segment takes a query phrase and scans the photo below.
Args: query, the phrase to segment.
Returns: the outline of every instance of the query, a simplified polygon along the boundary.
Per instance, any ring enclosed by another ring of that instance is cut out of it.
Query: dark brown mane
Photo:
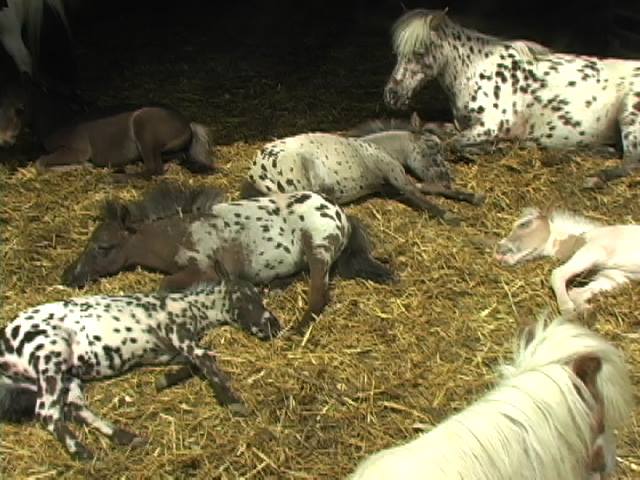
[[[402,119],[377,119],[375,120],[370,120],[362,123],[348,130],[344,134],[344,136],[351,137],[362,137],[378,133],[389,131],[407,131],[416,133],[416,131],[409,121]]]
[[[115,201],[107,201],[104,206],[103,211],[104,220],[122,220],[124,210],[127,215],[127,223],[133,224],[151,222],[166,218],[188,214],[204,213],[210,211],[212,206],[225,201],[225,192],[216,188],[206,186],[190,187],[185,188],[179,185],[164,183],[153,189],[147,191],[141,199],[127,203],[123,203]]]

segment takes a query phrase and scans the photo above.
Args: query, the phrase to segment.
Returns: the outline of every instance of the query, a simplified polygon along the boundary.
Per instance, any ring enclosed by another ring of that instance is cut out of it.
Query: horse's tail
[[[189,155],[190,159],[198,163],[212,167],[213,167],[213,160],[210,153],[210,148],[211,148],[208,128],[203,125],[195,122],[191,122],[190,127],[192,134],[192,138],[189,150]]]
[[[371,256],[372,246],[365,227],[360,220],[352,216],[347,216],[351,231],[349,239],[347,244],[336,261],[336,273],[343,278],[363,278],[368,279],[377,283],[388,283],[396,279],[391,269]]]
[[[35,387],[31,388],[25,384],[16,384],[6,377],[0,376],[0,420],[11,422],[20,422],[33,419],[35,414],[37,395]]]

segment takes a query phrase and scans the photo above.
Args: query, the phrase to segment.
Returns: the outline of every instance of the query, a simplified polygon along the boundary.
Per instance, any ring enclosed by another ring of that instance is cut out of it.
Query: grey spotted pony
[[[600,186],[610,180],[632,174],[640,165],[640,62],[618,59],[605,59],[556,53],[538,44],[522,40],[506,41],[465,28],[451,21],[443,11],[411,10],[398,19],[393,28],[393,44],[397,57],[397,63],[386,86],[384,95],[386,103],[393,108],[406,108],[412,95],[429,80],[436,78],[450,99],[456,126],[462,131],[454,140],[453,146],[470,152],[497,140],[521,140],[551,148],[579,148],[622,143],[623,166],[602,170],[585,182],[587,186]]]
[[[149,192],[141,201],[127,204],[108,202],[105,207],[103,220],[93,232],[85,249],[63,274],[63,283],[69,286],[81,286],[93,280],[136,266],[168,274],[163,281],[163,289],[175,291],[203,281],[218,281],[218,276],[213,268],[221,253],[232,247],[241,249],[242,257],[238,271],[241,277],[255,284],[263,284],[289,277],[309,268],[309,304],[301,325],[306,325],[323,310],[328,301],[329,272],[332,266],[342,278],[365,278],[378,282],[389,282],[394,278],[391,270],[371,256],[371,245],[363,225],[321,196],[311,192],[298,192],[224,203],[220,190],[206,187],[186,190],[167,184]]]
[[[248,174],[248,183],[244,188],[244,195],[281,193],[308,190],[320,193],[339,204],[348,203],[368,195],[384,191],[387,186],[401,193],[415,206],[428,212],[431,216],[455,223],[457,219],[453,215],[427,200],[422,193],[440,195],[447,198],[477,204],[482,202],[483,196],[451,189],[452,177],[450,169],[444,158],[443,146],[437,135],[414,114],[410,123],[395,120],[367,122],[341,135],[328,133],[307,133],[277,140],[264,146],[254,159]],[[419,179],[418,184],[406,173],[405,168]]]
[[[90,296],[42,305],[23,312],[0,332],[0,420],[19,421],[35,417],[61,442],[74,457],[85,460],[93,457],[92,452],[80,442],[65,421],[69,419],[93,427],[117,444],[136,446],[144,443],[140,437],[101,418],[87,408],[82,390],[82,382],[120,375],[136,366],[158,364],[188,364],[209,382],[219,402],[237,413],[245,414],[247,410],[231,388],[225,374],[217,367],[215,353],[198,346],[198,342],[209,329],[226,324],[232,325],[265,340],[275,337],[281,329],[278,319],[264,307],[259,292],[248,282],[227,276],[217,285],[200,285],[182,293],[116,296]]]

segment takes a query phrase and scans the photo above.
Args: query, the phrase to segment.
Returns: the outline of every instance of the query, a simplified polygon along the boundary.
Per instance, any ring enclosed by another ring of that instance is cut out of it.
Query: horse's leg
[[[490,153],[493,145],[497,140],[497,129],[492,129],[485,126],[477,126],[463,131],[451,139],[449,145],[455,153],[466,155],[480,155]]]
[[[316,161],[314,157],[305,155],[301,155],[300,161],[303,167],[308,184],[308,189],[312,191],[323,195],[330,200],[334,202],[335,194],[335,185],[328,184],[325,180],[325,176],[320,170],[323,166]],[[305,188],[299,188],[299,190],[303,190]]]
[[[302,241],[303,251],[309,266],[309,271],[308,306],[297,328],[300,333],[304,332],[317,316],[323,311],[329,300],[329,273],[331,262],[331,256],[330,247],[326,245],[314,245],[313,239],[310,233],[302,231]]]
[[[65,408],[66,414],[70,416],[72,420],[92,427],[96,429],[109,438],[115,443],[119,445],[126,445],[139,446],[144,443],[144,440],[136,435],[124,429],[117,427],[96,415],[86,407],[85,399],[81,388],[79,379],[70,376],[67,383],[68,393]]]
[[[38,374],[37,378],[38,396],[36,403],[36,417],[66,448],[73,457],[82,460],[89,460],[93,458],[93,453],[79,441],[77,437],[69,428],[64,420],[65,390],[66,386],[63,380],[63,373],[70,368],[69,360],[70,352],[67,346],[69,338],[61,338],[54,346],[49,341],[46,349],[36,355],[32,362],[34,369]]]
[[[180,384],[192,378],[201,372],[194,372],[195,367],[183,365],[170,372],[164,374],[156,379],[155,386],[157,392],[167,389]]]
[[[160,145],[156,137],[158,127],[144,115],[144,109],[135,112],[131,119],[131,123],[134,140],[143,161],[144,167],[144,171],[143,176],[148,177],[156,175],[162,175],[164,172],[164,164],[162,158],[162,145]]]
[[[4,46],[7,52],[12,57],[21,73],[26,73],[31,77],[33,73],[32,57],[30,53],[23,42],[20,27],[17,22],[7,21],[0,24],[0,41]]]
[[[179,355],[170,361],[172,365],[178,365],[178,368],[172,371],[165,373],[156,379],[155,384],[156,391],[159,392],[166,389],[184,382],[195,376],[202,377],[202,373],[194,366],[188,358],[183,355]]]
[[[640,170],[640,121],[638,115],[640,113],[637,108],[637,99],[634,95],[628,94],[625,98],[622,103],[618,120],[621,135],[623,154],[623,161],[621,166],[603,169],[596,173],[596,175],[585,179],[584,185],[588,188],[598,188],[603,186],[610,181],[629,176]]]
[[[181,270],[164,278],[161,283],[160,290],[171,292],[180,291],[200,282],[215,282],[220,280],[214,270],[203,270],[193,264]]]
[[[446,223],[456,225],[460,223],[459,218],[427,200],[417,187],[407,175],[401,165],[394,161],[390,161],[381,166],[381,171],[386,172],[387,181],[395,188],[399,191],[413,204],[417,207],[425,211],[432,217],[441,219]]]
[[[84,143],[72,147],[62,146],[55,150],[53,153],[39,157],[35,162],[35,166],[38,171],[43,172],[49,169],[60,171],[75,169],[83,167],[91,166],[89,161],[91,158],[91,149],[88,142]]]
[[[444,198],[469,203],[478,206],[484,202],[485,196],[482,194],[447,188],[442,185],[431,183],[419,183],[415,185],[422,193],[440,196]]]
[[[567,262],[553,270],[551,277],[551,285],[557,300],[559,308],[562,314],[566,314],[571,313],[575,310],[575,306],[567,291],[566,285],[569,280],[579,274],[589,270],[598,264],[605,262],[607,257],[605,252],[601,247],[595,246],[591,246],[587,244],[577,251]]]
[[[598,293],[614,289],[616,287],[628,282],[629,280],[626,274],[620,270],[606,269],[597,273],[593,280],[583,287],[573,288],[568,291],[568,295],[578,309],[588,308],[588,303],[589,299]]]
[[[194,333],[185,325],[176,325],[173,332],[170,337],[172,345],[185,357],[200,370],[211,386],[218,401],[222,405],[227,407],[235,413],[245,415],[248,411],[240,399],[232,390],[228,378],[217,365],[216,357],[214,353],[201,348],[197,346]]]

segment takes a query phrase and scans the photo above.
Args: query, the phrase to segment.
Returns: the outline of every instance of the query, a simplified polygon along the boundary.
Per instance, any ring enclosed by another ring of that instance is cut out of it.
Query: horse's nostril
[[[501,242],[497,244],[496,248],[496,252],[500,255],[506,255],[510,253],[513,253],[514,250],[512,246],[506,243]]]

